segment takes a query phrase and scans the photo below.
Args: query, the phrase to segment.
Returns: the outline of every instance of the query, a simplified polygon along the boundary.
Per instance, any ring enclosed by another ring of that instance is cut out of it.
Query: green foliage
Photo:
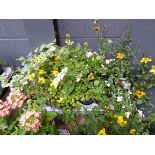
[[[40,46],[33,54],[29,54],[26,58],[22,57],[19,60],[21,61],[22,67],[18,68],[15,74],[10,82],[6,81],[5,76],[0,76],[3,86],[8,86],[15,91],[22,91],[27,97],[27,101],[24,103],[28,111],[37,111],[41,112],[41,118],[42,126],[38,132],[34,133],[32,131],[26,134],[58,134],[57,133],[54,121],[57,115],[55,112],[48,113],[43,110],[44,105],[47,104],[51,106],[63,109],[64,121],[71,126],[73,134],[98,134],[98,132],[103,134],[105,129],[106,134],[114,135],[115,134],[123,135],[130,134],[149,134],[149,128],[154,122],[154,116],[152,112],[154,108],[151,102],[151,97],[148,91],[155,87],[155,69],[152,64],[153,60],[149,57],[139,58],[135,57],[137,52],[130,48],[130,45],[132,40],[130,34],[126,33],[120,40],[110,39],[105,39],[103,34],[99,34],[99,52],[92,52],[87,42],[82,45],[78,44],[72,47],[73,44],[68,33],[65,40],[66,46],[62,47],[59,47],[53,43]],[[86,109],[82,114],[77,112],[81,107],[81,103],[85,103],[88,101],[97,104],[97,107],[90,111]],[[23,128],[17,125],[13,133],[18,134],[25,134]],[[4,118],[1,124],[2,131],[3,129],[8,128]]]

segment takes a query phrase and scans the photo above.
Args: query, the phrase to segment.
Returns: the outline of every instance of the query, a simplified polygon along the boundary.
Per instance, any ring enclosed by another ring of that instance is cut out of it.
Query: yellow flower
[[[106,135],[106,133],[105,128],[104,128],[100,130],[98,134],[99,135]]]
[[[136,89],[135,94],[138,98],[142,98],[145,94],[145,92],[141,90],[137,90]]]
[[[97,27],[93,27],[94,32],[95,31],[99,31],[100,30],[99,26],[95,26]]]
[[[123,120],[125,118],[123,116],[119,115],[117,117],[118,120]]]
[[[115,58],[122,60],[124,58],[124,54],[122,53],[117,53],[117,57]]]
[[[34,59],[35,62],[39,61],[41,58],[39,56],[35,56]]]
[[[58,101],[57,99],[58,104],[59,103],[63,103],[63,98],[61,96]]]
[[[46,71],[42,70],[44,69],[39,69],[38,73],[41,75],[46,74]]]
[[[31,81],[34,79],[35,75],[35,73],[31,73],[33,74],[30,74],[28,78],[30,82]]]
[[[145,58],[141,58],[140,61],[142,63],[147,63],[152,61],[152,59],[147,57],[143,57]]]
[[[93,22],[93,24],[97,24],[99,20],[100,19],[95,19]]]
[[[45,83],[45,78],[43,77],[39,77],[38,82],[38,83],[43,84]]]
[[[131,129],[129,133],[132,135],[135,135],[136,131],[135,129]]]
[[[155,66],[152,66],[151,71],[150,69],[150,73],[151,73],[155,74]]]
[[[90,73],[88,76],[88,80],[94,80],[95,78],[93,73]]]
[[[59,73],[57,70],[56,71],[52,71],[52,74],[56,77]]]
[[[117,123],[122,127],[124,127],[127,123],[128,122],[124,120],[123,116],[118,116],[117,119]]]
[[[105,107],[104,111],[108,113],[109,111],[110,113],[110,106],[105,106]]]

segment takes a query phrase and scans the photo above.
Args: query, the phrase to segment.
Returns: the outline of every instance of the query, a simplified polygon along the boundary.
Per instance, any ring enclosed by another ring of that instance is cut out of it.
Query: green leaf
[[[53,112],[48,112],[47,115],[47,121],[51,121],[55,119],[57,115],[57,113]]]
[[[78,43],[75,48],[75,51],[79,51],[81,49],[81,45]]]

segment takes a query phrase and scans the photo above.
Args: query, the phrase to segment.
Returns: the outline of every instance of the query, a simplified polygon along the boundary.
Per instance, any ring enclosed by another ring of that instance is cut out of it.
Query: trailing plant
[[[97,52],[92,52],[87,43],[74,45],[68,33],[65,40],[66,46],[62,47],[57,46],[54,42],[43,45],[35,50],[35,52],[19,59],[22,66],[18,67],[11,81],[9,83],[3,74],[0,78],[4,87],[10,87],[12,92],[22,92],[27,98],[24,102],[24,107],[26,107],[26,112],[21,117],[20,125],[23,126],[25,131],[30,134],[57,134],[54,121],[56,117],[56,113],[48,114],[50,113],[44,114],[45,110],[43,110],[47,105],[55,108],[62,109],[65,122],[69,124],[71,132],[74,134],[96,134],[103,135],[107,134],[111,135],[120,134],[124,135],[129,134],[133,135],[138,134],[150,134],[149,130],[152,123],[154,123],[155,118],[153,113],[154,107],[148,90],[150,90],[155,87],[155,65],[154,67],[152,57],[145,57],[137,58],[136,55],[137,51],[133,50],[130,46],[132,42],[130,33],[126,33],[118,40],[106,39],[100,27],[98,20],[95,19],[93,29],[98,35],[98,40],[99,44]],[[92,109],[83,108],[83,105],[87,105],[93,104],[95,105]],[[24,123],[27,122],[25,118],[28,114],[30,121],[27,127]],[[49,117],[53,121],[49,124]],[[42,121],[42,115],[44,119]]]

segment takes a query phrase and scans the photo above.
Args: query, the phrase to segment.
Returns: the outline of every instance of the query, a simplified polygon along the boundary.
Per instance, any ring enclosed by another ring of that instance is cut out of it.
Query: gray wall
[[[112,38],[114,37],[119,38],[120,36],[124,31],[128,29],[132,31],[133,41],[133,47],[136,47],[136,44],[142,44],[141,49],[141,56],[142,54],[146,55],[150,55],[155,58],[155,20],[139,20],[115,19],[106,19],[104,20],[99,20],[108,26],[107,27],[106,34],[106,38]],[[60,41],[60,45],[64,45],[64,40],[66,32],[67,33],[71,34],[71,37],[75,43],[79,42],[82,43],[85,41],[87,41],[93,50],[97,50],[97,47],[96,32],[92,31],[93,23],[92,25],[93,20],[81,19],[83,20],[73,20],[59,19],[58,22],[58,26]]]
[[[93,26],[92,22],[94,21],[92,20],[83,20],[85,19],[79,20],[68,20],[62,19],[64,20],[59,19],[61,20],[58,20],[58,28],[60,39],[60,44],[63,45],[64,45],[64,40],[66,32],[67,33],[71,34],[71,38],[73,39],[75,43],[79,42],[82,43],[86,41],[89,43],[90,48],[93,48],[91,49],[96,50],[97,48],[97,39],[96,41],[97,33],[92,30]],[[120,36],[120,33],[122,33],[126,27],[127,25],[127,20],[100,20],[104,22],[107,26],[108,27],[106,35],[107,38],[118,37]]]
[[[1,18],[0,23],[0,61],[2,61],[4,66],[8,66],[12,65],[16,66],[20,64],[15,60],[21,56],[26,55],[32,51],[40,45],[40,44],[50,42],[55,39],[55,36],[53,26],[53,20],[46,20],[42,19],[36,20],[38,19],[29,20],[11,19],[13,20],[8,19],[2,20]]]
[[[19,56],[26,55],[32,51],[41,44],[44,43],[51,42],[55,37],[53,25],[53,19],[46,20],[42,19],[36,20],[37,19],[29,20],[11,19],[2,20],[1,18],[0,23],[0,61],[5,62],[5,66],[14,65],[20,65],[16,60]],[[107,20],[101,20],[107,25],[107,29],[106,38],[118,37],[119,38],[122,33],[128,28],[132,30],[133,36],[133,40],[134,42],[133,47],[135,46],[134,44],[142,44],[142,50],[141,54],[153,56],[155,58],[155,20],[111,20],[105,19]],[[60,45],[64,45],[64,39],[66,33],[70,33],[72,38],[76,44],[78,42],[83,43],[84,41],[88,41],[90,46],[93,50],[97,49],[96,33],[92,29],[92,20],[72,20],[61,19],[57,20],[58,30]]]

